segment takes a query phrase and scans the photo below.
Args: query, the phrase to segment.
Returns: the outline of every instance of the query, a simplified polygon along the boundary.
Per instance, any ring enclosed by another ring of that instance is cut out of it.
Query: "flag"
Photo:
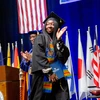
[[[12,67],[14,67],[14,44],[12,42],[12,58],[11,56],[12,60]]]
[[[65,4],[75,2],[80,1],[82,0],[60,0],[60,4]]]
[[[86,74],[85,70],[86,72],[85,67],[84,59],[82,46],[80,36],[80,30],[78,30],[79,34],[78,35],[78,82],[79,96],[79,100],[81,100],[86,97],[87,97],[86,95],[87,93],[87,89],[86,78]],[[84,84],[83,85],[83,83],[84,83]]]
[[[14,58],[14,67],[16,68],[20,68],[19,59],[18,50],[17,45],[17,41],[16,40],[15,45]]]
[[[99,57],[100,59],[99,53],[100,55],[99,48],[99,47],[97,43],[98,36],[97,35],[97,26],[95,26],[95,30],[94,39],[94,50],[92,64],[93,68],[94,82],[95,86],[100,87],[100,81],[99,83],[100,78],[99,80],[100,77],[99,72],[100,74],[99,70],[100,64]]]
[[[68,68],[68,69],[72,76],[69,80],[68,78],[68,84],[69,88],[70,98],[71,99],[73,94],[75,94],[76,98],[76,100],[78,99],[77,96],[76,87],[74,73],[72,61],[70,48],[68,36],[68,32],[66,30],[66,39],[65,44],[68,48],[70,52],[70,55],[66,63],[64,64],[69,67]]]
[[[1,44],[0,42],[0,65],[4,65],[3,57]]]
[[[22,33],[20,34],[24,33],[28,33],[29,31],[36,30],[41,30],[43,25],[43,22],[47,16],[47,13],[46,0],[17,0],[17,4],[18,18],[19,29],[19,33]]]
[[[8,43],[7,56],[7,66],[11,66],[11,60],[10,47],[10,43]]]
[[[91,86],[95,86],[93,80],[93,76],[94,78],[93,73],[92,63],[93,55],[93,50],[92,41],[90,35],[90,31],[88,29],[87,34],[87,42],[86,55],[86,68],[87,82],[87,87]],[[88,89],[89,89],[89,88],[88,87]]]

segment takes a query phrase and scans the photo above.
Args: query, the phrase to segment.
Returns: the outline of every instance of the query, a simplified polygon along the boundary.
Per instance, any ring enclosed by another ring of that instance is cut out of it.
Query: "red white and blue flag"
[[[100,87],[100,51],[99,47],[97,43],[98,38],[97,33],[97,26],[95,26],[95,30],[94,39],[94,50],[92,64],[93,68],[94,82],[95,86]]]
[[[43,22],[47,16],[47,13],[46,0],[17,0],[18,17],[19,32],[19,33],[23,34],[24,33],[28,33],[29,31],[36,30],[41,30],[43,25]]]

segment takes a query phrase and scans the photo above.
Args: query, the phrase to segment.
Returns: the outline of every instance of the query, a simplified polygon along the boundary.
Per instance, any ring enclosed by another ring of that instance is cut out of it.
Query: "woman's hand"
[[[67,28],[67,26],[65,27],[60,30],[60,27],[58,30],[56,34],[57,40],[59,40],[66,30]]]
[[[53,73],[53,74],[49,76],[49,80],[53,82],[56,82],[57,79],[58,81],[58,79],[57,75]]]

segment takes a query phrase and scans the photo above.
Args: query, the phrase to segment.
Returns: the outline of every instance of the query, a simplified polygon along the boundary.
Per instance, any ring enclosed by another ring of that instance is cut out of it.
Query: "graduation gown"
[[[36,39],[35,39],[33,51],[32,58],[32,73],[33,73],[40,70],[47,68],[50,68],[50,66],[46,56],[46,43],[44,34],[40,34],[39,37],[38,35]],[[56,56],[57,54],[56,58],[57,58],[63,63],[65,63],[67,60],[69,56],[69,52],[68,48],[64,45],[63,45],[60,50],[57,50],[57,48],[55,48]],[[58,40],[57,42],[59,42]]]
[[[46,56],[46,43],[44,34],[39,34],[41,35],[38,35],[34,42],[34,45],[32,57],[32,72],[34,76],[32,83],[32,91],[30,96],[30,100],[44,100],[44,97],[43,99],[41,98],[43,94],[42,90],[43,88],[43,81],[44,75],[42,71],[42,69],[49,68],[50,68],[50,66]],[[55,49],[57,57],[56,55],[56,57],[61,61],[63,62],[61,63],[65,63],[68,58],[69,54],[69,51],[67,47],[63,45],[60,49],[61,50],[57,50],[56,46]],[[59,42],[58,40],[57,43]]]
[[[32,76],[29,72],[29,71],[31,67],[32,60],[31,60],[28,62],[27,63],[25,59],[24,58],[21,62],[20,66],[22,70],[28,73],[28,97],[30,95],[31,89],[32,80]],[[32,49],[28,52],[31,54],[32,53]]]

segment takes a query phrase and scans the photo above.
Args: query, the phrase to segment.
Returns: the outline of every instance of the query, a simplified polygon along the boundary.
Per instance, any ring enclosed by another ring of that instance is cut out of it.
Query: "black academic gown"
[[[44,74],[42,73],[42,69],[47,68],[49,68],[50,67],[46,57],[45,54],[45,47],[44,43],[45,39],[43,35],[39,35],[39,37],[38,35],[34,42],[34,45],[32,57],[32,73],[34,77],[33,76],[32,83],[32,91],[30,97],[30,99],[28,100],[43,100],[41,99],[43,92],[42,93],[43,88],[43,82]]]
[[[45,55],[46,49],[45,51],[46,47],[45,38],[44,34],[40,34],[35,40],[34,45],[32,57],[32,72],[34,76],[33,79],[34,77],[32,84],[32,91],[30,96],[30,100],[43,100],[45,99],[41,99],[41,98],[43,94],[42,90],[43,88],[43,82],[44,74],[42,73],[42,69],[47,68],[51,67],[50,66],[46,57],[46,53]],[[55,48],[57,56],[58,59],[62,61],[62,63],[65,63],[68,58],[69,54],[69,52],[68,48],[63,45],[63,50],[61,51],[63,51],[62,53],[59,49],[58,51],[57,48]],[[54,89],[54,92],[52,96],[52,98],[55,93],[56,96],[57,97],[55,100],[60,100],[60,99],[56,99],[58,98],[59,98],[59,94],[56,95],[55,92],[56,92],[56,89]],[[54,83],[54,86],[58,85],[59,88],[59,82],[55,85]],[[66,87],[68,87],[68,86],[66,83]],[[49,96],[45,97],[45,98],[49,98],[47,97]],[[62,97],[61,94],[60,97]],[[49,100],[47,99],[46,99],[44,100]],[[58,40],[57,42],[59,42]],[[63,100],[65,100],[64,98]],[[68,100],[67,98],[66,100]]]

